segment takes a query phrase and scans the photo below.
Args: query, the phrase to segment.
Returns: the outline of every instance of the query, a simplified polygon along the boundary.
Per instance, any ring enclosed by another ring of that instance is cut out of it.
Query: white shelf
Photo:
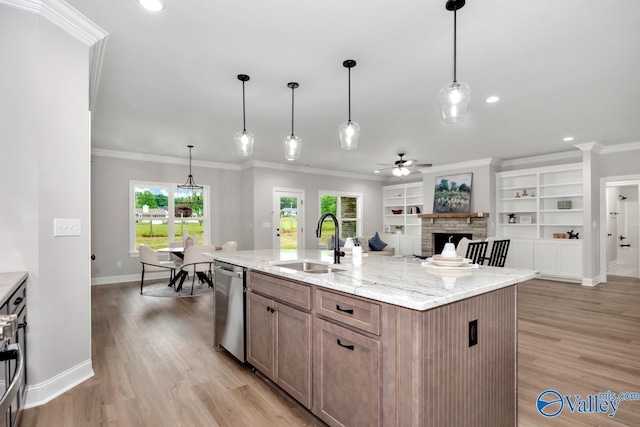
[[[415,253],[420,253],[422,221],[417,217],[418,213],[410,213],[412,208],[418,208],[420,213],[424,213],[423,198],[423,186],[422,182],[383,186],[383,210],[382,214],[383,222],[383,229],[384,235],[383,240],[391,246],[395,248],[395,253],[399,255],[409,255]],[[395,233],[395,226],[400,225],[404,228],[400,234]],[[402,214],[393,214],[390,209],[403,209]],[[384,232],[387,227],[390,227],[390,232]]]

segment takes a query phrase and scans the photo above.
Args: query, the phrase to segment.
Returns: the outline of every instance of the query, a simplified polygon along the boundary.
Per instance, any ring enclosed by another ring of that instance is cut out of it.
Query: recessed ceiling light
[[[500,97],[498,96],[490,96],[484,101],[487,103],[495,103],[499,101],[500,99]]]
[[[375,175],[376,174],[379,174],[380,172],[380,170],[374,170]]]
[[[568,142],[573,141],[574,139],[574,137],[570,136],[563,138],[563,141]]]
[[[147,10],[154,12],[158,12],[163,10],[165,7],[165,0],[138,0],[138,2],[141,6]]]

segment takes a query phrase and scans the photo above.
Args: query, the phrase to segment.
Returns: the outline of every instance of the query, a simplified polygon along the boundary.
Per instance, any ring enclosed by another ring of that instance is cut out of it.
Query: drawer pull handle
[[[338,305],[336,305],[336,308],[338,311],[350,314],[352,314],[354,313],[353,309],[343,309]]]
[[[341,343],[340,339],[337,339],[337,344],[340,346],[352,351],[354,350],[354,345],[345,345]]]
[[[27,327],[27,323],[26,321],[22,323],[20,323],[18,324],[18,328],[25,328]]]
[[[17,297],[14,302],[14,305],[19,305],[23,300],[23,298],[21,297]]]

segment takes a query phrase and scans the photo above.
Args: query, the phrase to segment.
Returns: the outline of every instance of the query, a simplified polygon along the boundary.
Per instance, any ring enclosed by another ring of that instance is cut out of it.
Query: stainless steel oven
[[[2,397],[0,400],[0,426],[4,427],[17,424],[19,403],[18,405],[18,400],[24,398],[25,370],[24,355],[20,340],[16,338],[19,331],[19,317],[15,314],[9,315],[0,315],[0,381]]]
[[[243,363],[245,362],[245,332],[244,315],[245,299],[244,295],[245,285],[245,268],[215,260],[215,278],[214,307],[215,311],[214,318],[214,345],[225,349]]]

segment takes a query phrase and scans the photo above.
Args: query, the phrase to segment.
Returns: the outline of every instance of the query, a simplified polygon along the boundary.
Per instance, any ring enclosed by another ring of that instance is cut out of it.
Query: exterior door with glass
[[[273,223],[274,231],[274,242],[273,247],[280,249],[304,249],[304,240],[303,236],[304,228],[304,190],[290,189],[274,189],[274,219]]]

